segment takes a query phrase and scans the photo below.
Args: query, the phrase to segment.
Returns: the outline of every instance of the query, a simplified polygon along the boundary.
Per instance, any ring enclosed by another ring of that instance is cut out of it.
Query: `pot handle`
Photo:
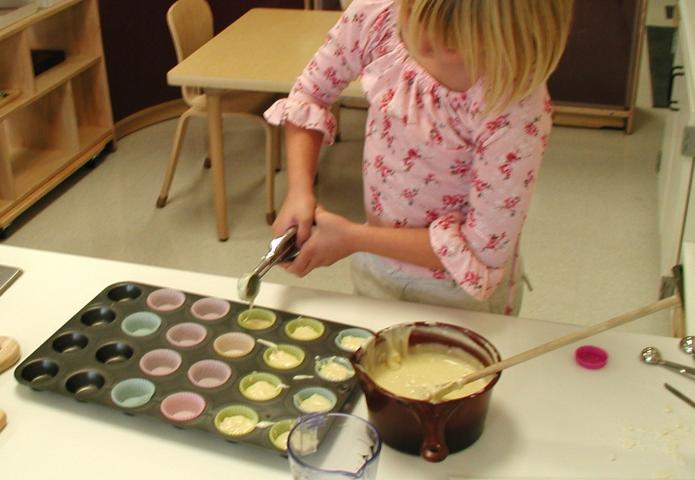
[[[452,404],[447,406],[424,403],[418,403],[413,405],[409,405],[418,416],[424,431],[424,435],[420,451],[420,455],[426,460],[430,462],[441,462],[449,455],[449,449],[446,443],[445,434],[446,423],[453,412],[455,408]]]

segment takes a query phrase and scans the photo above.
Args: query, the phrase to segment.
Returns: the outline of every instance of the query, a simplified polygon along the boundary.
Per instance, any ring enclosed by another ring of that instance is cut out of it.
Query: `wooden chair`
[[[223,117],[241,117],[262,125],[265,131],[266,195],[266,222],[271,225],[275,218],[274,195],[274,185],[275,173],[280,167],[280,149],[279,128],[270,125],[263,119],[262,113],[279,97],[273,94],[251,92],[229,91],[222,97],[222,107]],[[179,63],[213,37],[213,19],[212,12],[206,0],[178,0],[167,11],[167,21]],[[159,197],[156,204],[160,209],[166,205],[181,148],[182,142],[190,117],[206,117],[206,97],[198,88],[182,87],[182,97],[190,108],[179,117],[172,150]],[[210,168],[210,161],[207,157],[204,164],[206,168]]]

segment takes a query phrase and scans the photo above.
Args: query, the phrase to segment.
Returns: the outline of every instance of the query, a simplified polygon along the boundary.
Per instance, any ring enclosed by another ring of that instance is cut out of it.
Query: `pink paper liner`
[[[191,383],[201,388],[215,388],[221,386],[229,380],[232,374],[231,367],[224,363],[218,360],[206,359],[197,362],[190,367],[187,373],[187,376]]]
[[[150,309],[158,311],[167,312],[175,310],[181,307],[185,301],[185,294],[180,291],[168,288],[162,288],[164,289],[159,289],[152,292],[147,296],[146,303]]]
[[[203,397],[195,393],[189,392],[179,392],[167,396],[162,402],[160,406],[160,411],[165,418],[172,421],[183,422],[192,420],[200,416],[206,407],[206,403]]]
[[[213,347],[216,353],[226,358],[239,358],[247,355],[255,348],[255,341],[253,337],[245,333],[239,332],[230,332],[221,335],[216,338],[213,343]],[[226,353],[231,350],[237,350],[241,353],[237,355],[230,355]]]
[[[169,329],[166,334],[167,340],[173,345],[179,347],[191,347],[199,344],[207,337],[207,329],[202,325],[191,322],[186,322],[174,326]]]
[[[145,373],[152,376],[166,376],[176,371],[180,366],[182,362],[181,355],[176,351],[168,349],[156,349],[148,352],[140,359],[139,364],[141,370]]]
[[[216,298],[209,297],[205,298],[202,298],[193,303],[191,310],[192,315],[198,319],[205,321],[212,321],[220,319],[229,313],[231,307],[230,303],[222,299]]]

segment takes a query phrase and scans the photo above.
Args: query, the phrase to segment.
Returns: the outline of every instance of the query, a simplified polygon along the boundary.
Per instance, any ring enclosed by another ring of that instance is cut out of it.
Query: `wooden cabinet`
[[[114,137],[113,123],[101,39],[97,0],[64,0],[0,30],[0,89],[16,92],[16,96],[0,105],[0,230],[8,226],[15,218],[68,176],[102,150]],[[65,52],[65,61],[35,76],[32,60],[33,50],[60,50]]]
[[[632,131],[636,92],[646,13],[646,0],[576,0],[573,22],[566,49],[557,69],[549,79],[548,86],[553,102],[555,114],[555,123],[562,125],[596,127],[611,127],[624,129],[628,134]]]

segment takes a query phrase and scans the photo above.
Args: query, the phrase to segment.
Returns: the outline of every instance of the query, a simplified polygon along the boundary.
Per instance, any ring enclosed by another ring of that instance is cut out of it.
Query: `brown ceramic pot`
[[[414,324],[397,325],[378,332],[373,340],[354,354],[351,359],[366,397],[370,421],[375,425],[386,444],[402,452],[421,455],[426,461],[437,462],[444,460],[450,452],[457,452],[473,444],[482,434],[492,390],[501,374],[497,373],[482,390],[461,398],[435,403],[398,396],[376,385],[364,367],[384,351],[387,336],[400,333],[398,329],[410,329],[408,346],[433,343],[460,348],[477,358],[485,366],[500,361],[500,355],[494,346],[482,336],[465,328],[447,324],[418,322]]]

